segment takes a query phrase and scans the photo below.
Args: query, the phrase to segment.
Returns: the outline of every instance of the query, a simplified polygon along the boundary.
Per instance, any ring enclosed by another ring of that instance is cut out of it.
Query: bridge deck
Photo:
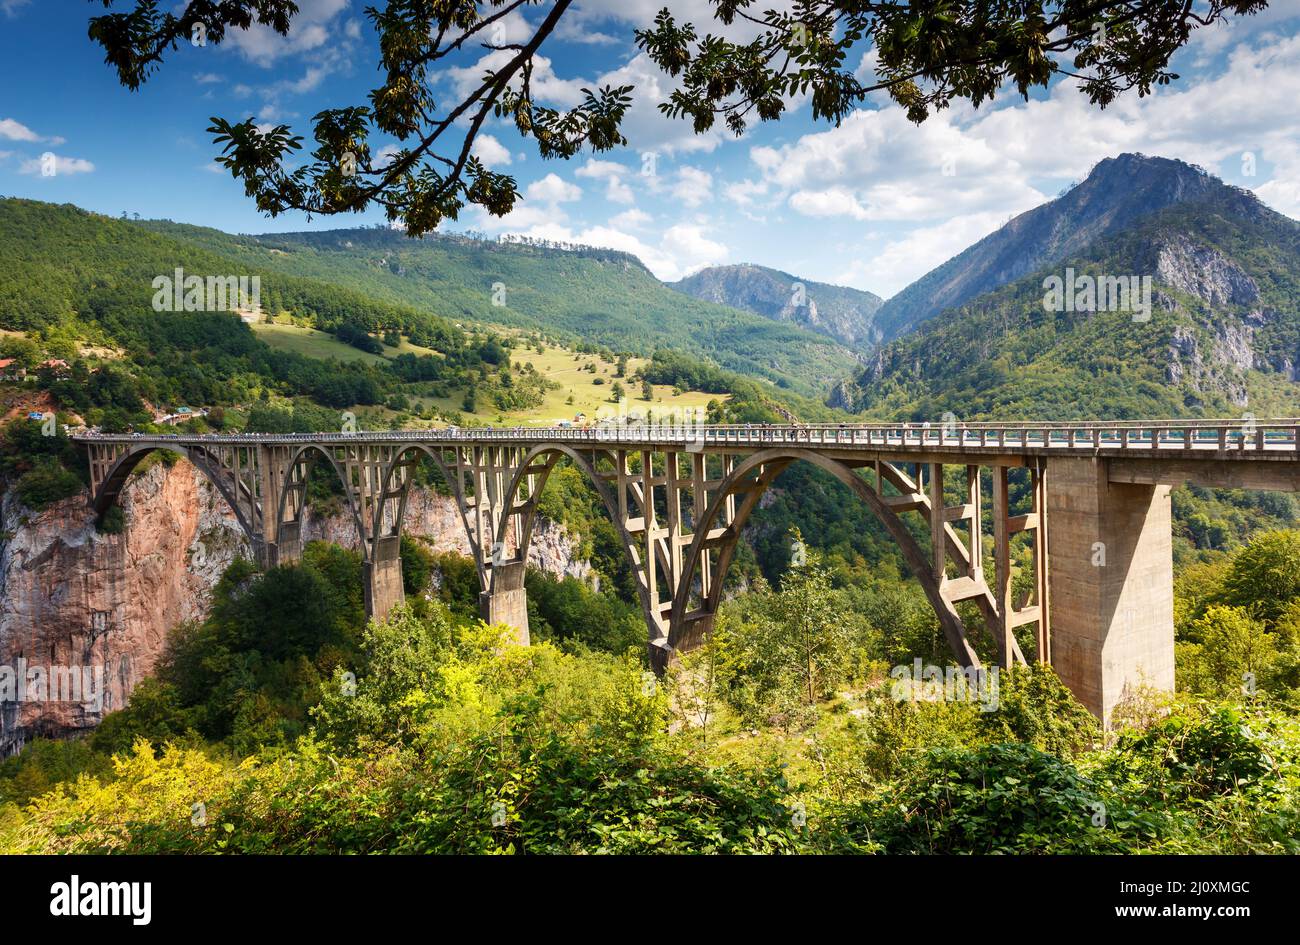
[[[461,446],[474,443],[525,446],[554,442],[576,447],[595,445],[698,450],[795,446],[820,450],[916,452],[918,460],[930,452],[994,455],[1055,455],[1184,458],[1238,460],[1300,460],[1300,419],[1275,420],[1137,421],[1070,423],[879,424],[719,425],[606,424],[587,428],[439,428],[416,430],[288,434],[183,435],[123,434],[82,434],[74,437],[78,442],[168,446],[197,444],[252,445],[311,443],[339,444],[415,442]]]

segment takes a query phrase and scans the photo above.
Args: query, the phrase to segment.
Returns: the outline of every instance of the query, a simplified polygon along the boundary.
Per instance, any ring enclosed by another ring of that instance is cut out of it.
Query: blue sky
[[[1300,219],[1300,4],[1285,0],[1263,15],[1199,32],[1174,63],[1182,80],[1144,100],[1132,94],[1105,111],[1094,110],[1067,80],[1027,102],[1009,94],[980,109],[956,106],[917,128],[886,100],[869,103],[838,127],[812,122],[807,106],[796,101],[782,122],[755,127],[740,140],[722,131],[696,137],[685,123],[666,120],[655,109],[671,85],[636,49],[631,33],[666,5],[702,26],[708,19],[708,0],[587,0],[543,47],[534,87],[555,107],[573,105],[583,85],[630,84],[636,87],[625,150],[545,162],[509,126],[492,125],[477,148],[485,163],[515,176],[526,198],[507,219],[470,212],[450,228],[526,234],[634,251],[661,279],[676,279],[706,265],[752,261],[815,279],[891,294],[1019,213],[1052,197],[1104,157],[1131,150],[1189,160],[1254,191],[1274,209]],[[86,35],[86,20],[103,6],[80,0],[0,0],[0,194],[68,203],[116,216],[124,211],[248,233],[341,227],[382,221],[381,214],[308,219],[297,213],[270,219],[257,213],[237,183],[211,161],[216,151],[205,131],[210,115],[287,124],[306,136],[311,116],[323,107],[360,103],[376,81],[377,37],[361,11],[380,0],[298,0],[302,12],[288,39],[257,27],[218,46],[182,46],[138,93],[121,88]],[[481,74],[478,51],[434,76],[444,98]],[[56,154],[54,177],[39,173],[44,153]],[[507,25],[509,39],[522,35],[528,23],[516,20]],[[870,73],[871,51],[862,51],[860,69]]]

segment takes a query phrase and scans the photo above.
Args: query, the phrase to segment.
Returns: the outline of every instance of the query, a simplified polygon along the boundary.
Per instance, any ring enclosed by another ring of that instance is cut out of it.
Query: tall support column
[[[258,487],[259,518],[262,526],[262,567],[267,568],[281,564],[279,541],[279,510],[282,492],[286,484],[289,460],[289,447],[261,445],[257,447],[259,480]]]
[[[530,639],[527,600],[525,585],[526,561],[519,560],[504,562],[495,566],[493,570],[493,585],[491,590],[480,593],[480,614],[483,620],[490,624],[504,624],[514,629],[513,641],[521,645],[529,645]]]
[[[942,463],[931,463],[930,468],[930,514],[933,575],[938,584],[942,584],[945,578],[945,553],[947,520],[944,493],[944,472]]]
[[[1048,542],[1052,661],[1057,671],[1081,702],[1109,725],[1112,710],[1130,688],[1143,684],[1170,691],[1174,685],[1174,652],[1170,497],[1168,486],[1108,483],[1107,461],[1099,458],[1050,458],[1045,492],[1051,530]]]
[[[995,570],[995,583],[994,596],[998,615],[997,630],[997,642],[1000,664],[1005,667],[1012,665],[1015,643],[1010,615],[1012,610],[1008,474],[1007,467],[993,467],[992,485],[993,519],[995,546],[994,560]]]
[[[366,614],[372,618],[381,619],[404,601],[404,593],[400,554],[400,537],[388,536],[374,542],[371,559],[363,563]]]

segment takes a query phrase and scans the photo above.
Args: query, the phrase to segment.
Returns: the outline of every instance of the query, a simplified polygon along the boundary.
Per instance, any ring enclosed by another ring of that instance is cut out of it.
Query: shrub
[[[15,487],[19,497],[26,506],[35,511],[40,511],[49,505],[75,495],[82,491],[84,485],[77,475],[50,459],[42,459],[31,469],[20,477]]]
[[[832,848],[852,848],[874,841],[887,853],[1110,853],[1123,849],[1127,842],[1115,820],[1117,804],[1104,800],[1096,787],[1069,763],[1025,744],[997,744],[971,750],[945,748],[928,751],[908,763],[898,781],[858,808],[834,815],[823,842]]]

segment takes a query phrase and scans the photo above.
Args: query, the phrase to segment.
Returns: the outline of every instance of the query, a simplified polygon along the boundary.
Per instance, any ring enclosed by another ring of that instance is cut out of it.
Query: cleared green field
[[[667,421],[667,411],[703,408],[712,400],[726,400],[726,395],[691,392],[675,395],[671,386],[655,385],[653,402],[641,399],[641,386],[625,377],[616,378],[616,364],[603,361],[598,355],[576,353],[571,350],[547,345],[540,354],[535,348],[520,345],[510,351],[512,364],[518,369],[530,364],[543,376],[559,385],[558,389],[548,391],[542,404],[529,410],[504,412],[489,404],[479,403],[479,411],[470,416],[462,411],[463,391],[456,397],[426,401],[442,410],[462,412],[466,423],[497,423],[550,426],[562,420],[573,421],[580,413],[591,423],[603,416],[618,416],[620,407],[611,399],[614,382],[621,383],[625,391],[627,412],[651,412]],[[630,358],[627,367],[628,375],[634,374],[647,363],[646,359]]]
[[[655,385],[653,402],[641,399],[641,386],[625,377],[616,377],[616,364],[603,361],[599,356],[548,345],[539,353],[535,348],[521,346],[511,349],[511,360],[517,370],[529,364],[560,387],[547,391],[543,404],[529,410],[502,412],[489,402],[480,402],[478,412],[471,415],[463,411],[464,389],[446,398],[411,397],[421,408],[434,407],[446,413],[460,413],[465,424],[553,425],[562,420],[574,421],[580,413],[591,423],[603,416],[619,416],[620,407],[611,399],[614,383],[621,383],[625,390],[627,413],[651,411],[654,417],[669,421],[668,412],[702,409],[713,399],[726,400],[726,395],[691,392],[677,395],[670,386]],[[288,324],[263,322],[251,325],[259,338],[274,348],[318,359],[334,358],[343,361],[379,362],[386,359],[343,343],[324,331]],[[439,355],[432,350],[412,345],[404,338],[399,348],[384,348],[388,358],[404,353]],[[634,374],[647,363],[645,359],[629,358],[627,375]],[[372,406],[363,410],[382,416],[390,416],[393,412]]]
[[[339,341],[330,334],[314,329],[285,324],[259,322],[251,326],[258,337],[272,348],[291,352],[318,359],[334,358],[341,361],[353,361],[360,360],[374,363],[384,361],[383,357],[365,352]]]

